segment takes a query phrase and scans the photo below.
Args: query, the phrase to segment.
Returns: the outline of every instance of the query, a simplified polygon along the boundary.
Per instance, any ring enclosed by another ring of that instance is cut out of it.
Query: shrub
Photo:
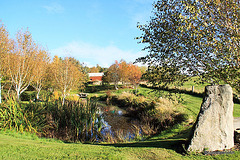
[[[0,130],[5,129],[14,129],[21,132],[26,131],[32,132],[36,132],[36,131],[32,126],[31,122],[27,119],[26,115],[20,104],[16,102],[17,101],[13,98],[8,98],[7,101],[4,102],[0,104]]]
[[[71,101],[79,101],[80,99],[78,95],[77,94],[73,94],[73,95],[68,96],[67,95],[66,100]]]
[[[53,100],[58,100],[60,97],[60,95],[58,91],[54,91],[52,96]]]

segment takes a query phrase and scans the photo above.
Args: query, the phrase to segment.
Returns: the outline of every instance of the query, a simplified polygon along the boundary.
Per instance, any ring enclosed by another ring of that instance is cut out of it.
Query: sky
[[[122,58],[128,62],[133,62],[138,58],[146,55],[147,51],[142,51],[144,45],[139,43],[135,38],[141,36],[142,32],[137,27],[137,23],[146,24],[152,14],[152,5],[154,0],[0,0],[0,19],[7,29],[12,39],[15,38],[16,32],[22,29],[24,30],[28,29],[32,34],[34,40],[39,44],[47,48],[52,58],[55,54],[60,57],[73,57],[90,67],[95,66],[98,64],[103,67],[108,67],[117,60],[120,61]]]

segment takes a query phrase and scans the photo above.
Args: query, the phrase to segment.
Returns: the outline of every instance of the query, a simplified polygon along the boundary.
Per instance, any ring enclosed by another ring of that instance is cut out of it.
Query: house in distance
[[[100,85],[102,81],[102,76],[103,78],[104,73],[88,73],[89,79],[90,79],[90,83],[92,83],[96,85]]]

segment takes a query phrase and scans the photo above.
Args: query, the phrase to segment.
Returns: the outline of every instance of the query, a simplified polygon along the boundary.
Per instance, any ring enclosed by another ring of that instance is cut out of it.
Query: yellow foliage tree
[[[33,72],[36,67],[36,64],[34,60],[37,59],[37,54],[36,45],[32,38],[32,37],[29,31],[19,31],[16,36],[16,42],[15,40],[13,51],[7,54],[7,60],[8,72],[14,88],[16,92],[17,99],[18,101],[20,100],[20,96],[28,87],[33,80],[34,77]]]
[[[47,78],[47,67],[49,66],[50,58],[46,50],[47,49],[45,49],[41,47],[37,51],[36,59],[34,60],[37,67],[36,66],[33,72],[33,76],[32,86],[36,89],[37,93],[36,98],[39,99],[39,94],[45,83]]]
[[[62,104],[64,104],[66,96],[70,93],[71,90],[76,88],[81,85],[82,85],[83,81],[84,74],[70,61],[68,57],[61,59],[56,56],[55,56],[52,63],[52,69],[54,77],[53,82],[54,80],[55,87],[61,91],[62,95],[62,100],[63,98]]]
[[[10,43],[9,43],[10,41],[8,33],[4,25],[5,24],[0,24],[0,104],[1,102],[1,81],[3,77],[4,74],[6,74],[6,54],[9,53],[10,49]]]

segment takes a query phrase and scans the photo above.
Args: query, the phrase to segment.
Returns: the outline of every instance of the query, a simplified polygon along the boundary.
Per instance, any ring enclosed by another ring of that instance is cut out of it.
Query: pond
[[[104,136],[102,137],[111,136],[111,138],[117,141],[130,141],[136,138],[141,139],[142,139],[143,136],[140,127],[141,129],[140,124],[138,120],[134,119],[131,117],[127,116],[127,112],[123,109],[120,108],[116,106],[109,106],[105,105],[100,107],[100,113],[102,117],[103,129],[102,127],[101,134]]]

